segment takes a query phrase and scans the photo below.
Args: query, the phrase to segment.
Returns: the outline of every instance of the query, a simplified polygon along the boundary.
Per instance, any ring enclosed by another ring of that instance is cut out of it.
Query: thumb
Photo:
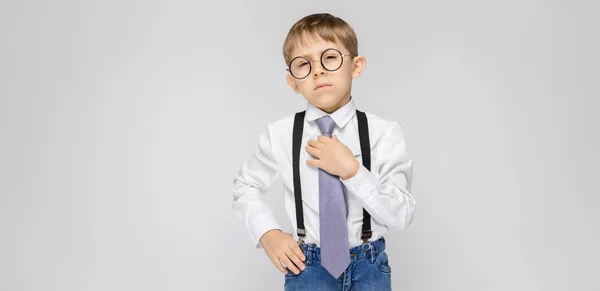
[[[338,139],[336,135],[333,135],[333,140],[338,141]]]

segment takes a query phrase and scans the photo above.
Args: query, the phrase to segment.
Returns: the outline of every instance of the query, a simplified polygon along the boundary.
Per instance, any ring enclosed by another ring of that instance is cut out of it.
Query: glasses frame
[[[312,63],[319,61],[320,61],[321,65],[326,71],[333,72],[339,70],[343,64],[344,62],[344,57],[348,56],[353,57],[357,57],[357,56],[349,54],[344,54],[339,50],[335,48],[328,48],[322,52],[319,59],[318,60],[314,60],[312,61],[305,57],[301,56],[294,57],[289,63],[287,68],[286,71],[290,73],[290,75],[296,79],[301,80],[307,78],[311,74],[313,67]],[[330,50],[333,50],[340,54],[342,57],[340,65],[335,69],[331,70],[327,69],[323,63],[323,55]],[[302,58],[306,60],[308,63],[310,67],[307,75],[301,78],[296,77],[291,71],[291,65],[297,58]]]

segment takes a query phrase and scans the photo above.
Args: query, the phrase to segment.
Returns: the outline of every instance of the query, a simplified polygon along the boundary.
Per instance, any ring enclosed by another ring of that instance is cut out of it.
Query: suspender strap
[[[360,144],[361,149],[363,166],[370,171],[371,167],[370,142],[369,138],[368,123],[366,115],[364,112],[357,110],[356,114],[357,114]],[[364,243],[368,243],[369,239],[372,237],[371,222],[371,217],[369,213],[363,208],[363,218],[362,233],[361,238]]]
[[[296,112],[295,116],[292,139],[292,153],[293,157],[292,161],[293,167],[293,177],[295,201],[297,228],[297,234],[300,241],[304,241],[306,234],[304,223],[303,214],[302,199],[299,167],[300,153],[305,113],[305,111]],[[368,122],[364,112],[356,110],[359,130],[359,135],[363,165],[370,171],[371,161]],[[365,244],[372,237],[371,224],[371,215],[363,208],[363,221],[361,238]]]
[[[300,155],[300,150],[302,138],[304,121],[305,111],[303,111],[295,114],[293,133],[292,149],[293,157],[292,164],[293,162],[293,178],[295,201],[296,216],[297,226],[297,232],[299,241],[303,241],[306,235],[303,216],[303,211],[301,193],[301,187],[299,167]]]

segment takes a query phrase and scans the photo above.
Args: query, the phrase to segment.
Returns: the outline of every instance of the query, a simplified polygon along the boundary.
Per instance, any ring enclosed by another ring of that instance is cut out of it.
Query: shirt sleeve
[[[411,193],[413,163],[406,150],[406,145],[402,129],[397,122],[392,122],[371,148],[372,162],[371,172],[361,165],[357,174],[347,180],[339,178],[345,185],[348,191],[362,202],[363,206],[372,217],[389,228],[404,229],[411,223],[416,207],[416,202]]]
[[[257,248],[261,248],[260,239],[265,232],[274,229],[281,229],[274,217],[271,209],[263,200],[264,195],[273,182],[279,175],[271,141],[271,129],[269,124],[260,135],[258,144],[252,156],[243,163],[233,181],[233,210],[238,219],[242,221],[246,229],[249,233],[252,241]]]

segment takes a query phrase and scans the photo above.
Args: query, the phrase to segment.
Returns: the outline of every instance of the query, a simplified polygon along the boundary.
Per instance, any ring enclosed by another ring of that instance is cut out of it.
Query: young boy
[[[398,123],[356,109],[351,91],[352,80],[359,77],[365,69],[366,58],[358,55],[357,39],[353,29],[343,20],[329,14],[314,14],[305,17],[293,25],[284,41],[283,54],[288,67],[287,84],[307,100],[307,109],[268,124],[260,136],[258,146],[253,156],[245,161],[234,180],[233,191],[233,209],[248,231],[255,246],[263,248],[277,269],[285,274],[285,290],[391,290],[391,270],[388,262],[383,235],[392,228],[403,230],[412,222],[416,203],[410,192],[412,177],[412,160],[407,154],[403,133]],[[286,212],[293,225],[296,236],[283,232],[262,197],[277,176],[283,178]]]

